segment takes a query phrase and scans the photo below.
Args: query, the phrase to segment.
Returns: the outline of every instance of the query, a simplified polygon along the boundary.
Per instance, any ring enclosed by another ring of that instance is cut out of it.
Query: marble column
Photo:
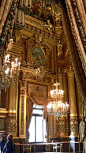
[[[68,87],[69,101],[70,116],[70,135],[77,136],[78,134],[78,126],[77,113],[76,100],[75,85],[74,74],[72,71],[67,73],[68,79]]]

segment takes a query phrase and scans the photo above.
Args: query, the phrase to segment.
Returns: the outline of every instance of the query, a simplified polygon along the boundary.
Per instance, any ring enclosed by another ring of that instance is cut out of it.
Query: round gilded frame
[[[44,50],[40,47],[38,46],[34,46],[32,50],[32,59],[34,64],[38,67],[42,66],[43,64],[44,66],[45,60],[45,54]]]

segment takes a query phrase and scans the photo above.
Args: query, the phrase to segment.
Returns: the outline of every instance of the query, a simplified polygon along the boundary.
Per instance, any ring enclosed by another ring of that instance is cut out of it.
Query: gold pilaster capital
[[[74,76],[74,72],[72,71],[68,71],[67,74],[68,77],[73,77]]]
[[[57,77],[62,77],[63,76],[63,72],[61,68],[58,68],[57,71]]]

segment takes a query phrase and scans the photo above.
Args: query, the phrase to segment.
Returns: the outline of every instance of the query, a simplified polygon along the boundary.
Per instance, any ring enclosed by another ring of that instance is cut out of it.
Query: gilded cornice
[[[28,37],[32,37],[34,34],[30,31],[27,30],[29,29],[21,29],[20,32],[23,38],[27,39]]]
[[[63,30],[62,28],[62,33],[60,35],[55,33],[48,33],[50,32],[43,27],[44,25],[45,24],[41,21],[37,19],[35,19],[35,18],[28,15],[24,15],[24,20],[25,24],[24,28],[20,30],[20,34],[21,33],[23,37],[27,39],[29,37],[33,37],[35,35],[40,36],[38,35],[42,35],[43,38],[45,42],[47,42],[52,45],[54,45],[52,46],[56,45],[56,44],[60,38],[61,39],[64,41],[65,38],[63,37],[65,37],[64,34]]]
[[[25,29],[24,27],[25,30],[30,32],[34,34],[37,34],[38,35],[42,33],[44,36],[44,38],[47,38],[52,40],[55,41],[57,40],[57,36],[54,35],[56,34],[51,33],[43,27],[44,25],[44,23],[43,22],[32,17],[28,15],[24,15],[25,19],[24,22],[25,20]]]
[[[23,47],[21,45],[14,43],[12,49],[7,52],[13,55],[18,56],[20,57],[21,55],[22,50],[23,52]]]
[[[22,80],[25,80],[33,82],[37,82],[36,75],[36,69],[35,69],[28,67],[21,67],[22,75]],[[64,69],[60,68],[57,68],[57,75],[58,79],[60,77],[66,77],[69,73],[69,75],[73,74],[74,75],[73,69],[69,64],[69,67],[65,67]],[[56,80],[56,74],[52,74],[49,72],[47,72],[44,78],[44,79],[41,80],[41,79],[37,81],[44,84],[48,84],[49,85],[52,81],[50,80],[54,79],[52,80]]]
[[[48,43],[49,48],[53,49],[51,48],[54,46],[56,45],[56,41],[54,41],[53,42],[52,37],[48,37],[48,39],[45,38],[44,41],[47,46]],[[52,47],[51,47],[51,46],[52,46]]]
[[[72,65],[70,60],[68,56],[67,58],[60,60],[59,58],[57,61],[57,67],[62,67],[63,68],[68,67]]]
[[[24,15],[24,20],[25,24],[28,24],[32,26],[41,30],[43,30],[43,26],[42,28],[43,22],[42,21],[35,19],[35,18],[28,15]],[[46,31],[47,31],[47,30],[46,29]]]
[[[46,77],[54,79],[56,79],[56,75],[54,74],[48,73],[47,72]]]
[[[34,74],[34,69],[30,68],[22,67],[21,65],[21,68],[22,72],[27,73],[27,72],[33,74]]]
[[[22,75],[22,81],[25,80],[30,82],[42,84],[47,85],[51,84],[50,83],[46,81],[47,79],[45,81],[43,80],[38,80],[40,81],[36,80],[36,69],[29,68],[23,67],[21,67]]]
[[[0,115],[3,114],[7,114],[8,112],[9,111],[3,108],[0,108]]]

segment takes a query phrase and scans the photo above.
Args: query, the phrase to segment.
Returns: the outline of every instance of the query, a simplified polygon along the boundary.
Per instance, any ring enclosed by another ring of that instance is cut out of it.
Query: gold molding
[[[27,31],[31,33],[29,34],[33,33],[36,34],[34,33],[38,34],[36,33],[43,33],[44,35],[44,37],[45,39],[47,34],[49,38],[51,38],[52,41],[56,41],[57,40],[57,36],[54,36],[56,35],[52,33],[52,35],[48,30],[44,29],[44,23],[41,21],[37,19],[35,19],[35,18],[28,15],[24,15],[25,21],[25,27],[27,28],[23,29]],[[32,29],[29,29],[28,25],[32,27]],[[21,29],[21,31],[22,31],[22,30]],[[40,30],[41,30],[41,31],[40,32]],[[49,39],[48,38],[48,40],[49,40]]]
[[[21,29],[20,32],[22,36],[22,38],[28,39],[26,38],[30,37],[33,37],[34,34],[30,31],[27,29]]]
[[[77,117],[77,114],[70,114],[70,117]]]
[[[4,108],[0,108],[0,113],[8,113],[8,111]]]
[[[21,56],[21,52],[23,51],[23,47],[20,45],[16,43],[14,43],[12,49],[7,52],[13,55],[20,56]]]
[[[1,115],[0,113],[0,118],[4,118],[3,119],[7,117],[5,116],[1,116]]]
[[[24,15],[24,19],[26,20],[24,20],[26,24],[28,24],[38,29],[45,31],[49,33],[49,31],[48,30],[44,30],[43,26],[43,22],[37,19],[35,19],[35,18],[28,15]]]

